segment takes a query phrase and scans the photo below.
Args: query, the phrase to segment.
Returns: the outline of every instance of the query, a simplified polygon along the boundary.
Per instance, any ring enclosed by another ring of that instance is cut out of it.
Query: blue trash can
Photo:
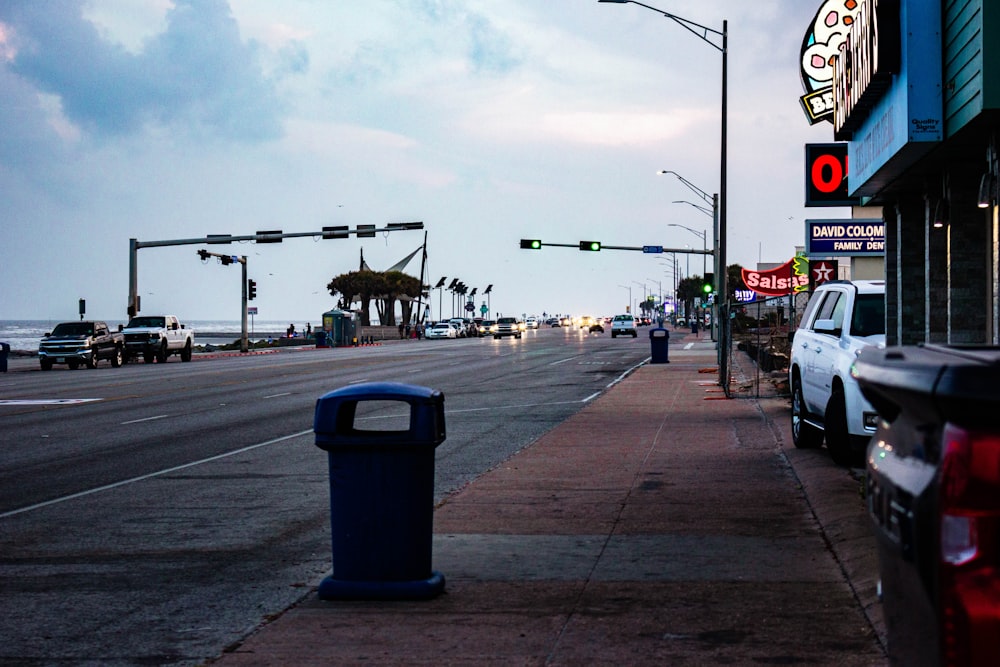
[[[435,447],[445,440],[444,397],[439,390],[396,383],[368,383],[346,387],[326,394],[317,401],[314,424],[317,446],[328,452],[330,485],[333,573],[319,585],[319,598],[330,600],[377,600],[430,599],[444,591],[444,575],[432,570],[434,466]],[[360,402],[398,402],[410,409],[407,430],[363,430],[354,423]]]
[[[329,347],[327,336],[327,332],[321,329],[315,332],[315,340],[317,348],[325,348]]]
[[[10,349],[10,345],[5,342],[0,343],[0,372],[6,373],[8,370],[8,358]]]
[[[651,363],[656,364],[669,363],[668,353],[669,331],[661,326],[650,329],[649,334],[651,349]]]

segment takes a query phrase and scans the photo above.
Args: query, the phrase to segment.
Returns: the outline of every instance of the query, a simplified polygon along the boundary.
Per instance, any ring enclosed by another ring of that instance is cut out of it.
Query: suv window
[[[614,321],[634,321],[634,317],[630,315],[617,315],[614,317]]]
[[[842,293],[837,291],[831,291],[826,296],[820,307],[816,320],[833,320],[835,329],[842,329],[845,305],[845,301],[842,297]]]
[[[500,317],[497,322],[501,324],[511,324],[516,323],[516,319],[512,317]]]
[[[858,336],[867,336],[881,334],[885,334],[885,299],[883,294],[859,294],[856,299],[855,310],[851,325],[851,334]]]

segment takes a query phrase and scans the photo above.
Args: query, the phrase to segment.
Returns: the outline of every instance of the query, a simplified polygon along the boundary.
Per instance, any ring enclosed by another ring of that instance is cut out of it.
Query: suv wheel
[[[117,368],[121,366],[124,362],[124,353],[121,348],[116,346],[113,354],[111,358],[111,363],[112,367]]]
[[[864,452],[863,448],[854,446],[856,439],[851,436],[848,430],[846,404],[843,388],[837,388],[832,394],[827,406],[825,418],[827,447],[834,462],[841,466],[858,467],[863,463]]]
[[[793,377],[792,396],[791,425],[792,439],[796,448],[805,449],[811,449],[819,447],[822,443],[823,437],[823,432],[805,420],[806,413],[800,378],[797,374]]]

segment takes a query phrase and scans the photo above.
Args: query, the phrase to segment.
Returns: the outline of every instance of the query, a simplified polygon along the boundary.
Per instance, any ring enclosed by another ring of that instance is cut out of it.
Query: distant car
[[[615,338],[620,335],[630,335],[635,339],[637,336],[637,328],[634,316],[630,314],[615,315],[612,321],[611,330],[611,337]]]
[[[519,340],[522,335],[517,319],[513,317],[502,317],[497,320],[496,326],[493,331],[493,336],[495,340],[506,336],[513,336]]]
[[[488,336],[492,334],[496,325],[496,320],[482,320],[479,324],[479,336],[482,337]]]
[[[457,337],[463,338],[469,336],[469,328],[471,321],[464,318],[452,318],[449,322],[456,327]]]
[[[525,324],[527,329],[539,329],[539,321],[537,317],[532,316],[525,319]]]
[[[559,319],[560,326],[565,327],[571,327],[573,323],[572,317],[565,316]]]
[[[425,337],[429,339],[454,338],[458,338],[458,329],[452,322],[438,322],[428,328],[425,333]]]
[[[582,316],[579,321],[579,328],[584,329],[588,329],[597,321],[591,316]]]

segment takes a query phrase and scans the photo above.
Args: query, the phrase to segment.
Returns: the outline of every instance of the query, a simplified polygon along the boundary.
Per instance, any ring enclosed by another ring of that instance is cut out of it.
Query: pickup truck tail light
[[[947,666],[995,665],[1000,651],[1000,433],[964,429],[948,423],[943,433],[944,455],[941,468],[940,507],[940,586],[942,611],[941,628],[943,664]]]

